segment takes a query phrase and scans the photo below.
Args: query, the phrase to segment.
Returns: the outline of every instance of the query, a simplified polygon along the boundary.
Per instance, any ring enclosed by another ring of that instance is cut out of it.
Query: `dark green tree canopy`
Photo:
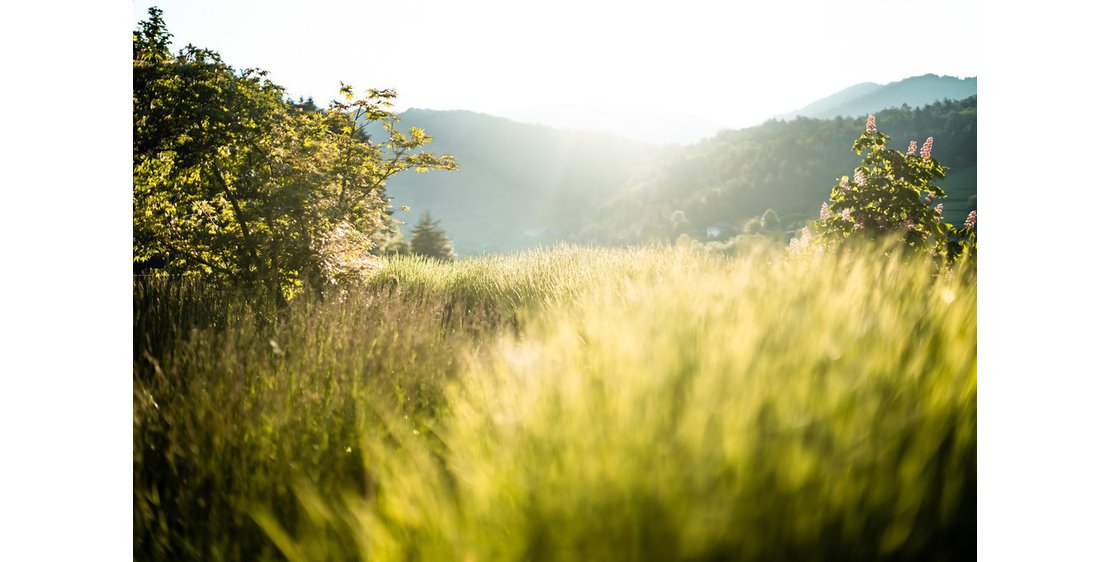
[[[372,89],[358,97],[351,86],[341,84],[342,101],[336,101],[326,110],[284,99],[285,89],[271,82],[264,70],[231,68],[216,52],[188,45],[175,56],[169,52],[170,36],[158,8],[151,8],[149,17],[133,34],[134,259],[137,271],[209,275],[242,284],[265,284],[279,298],[306,284],[319,285],[358,275],[376,263],[372,255],[374,235],[393,225],[385,192],[387,179],[404,170],[455,169],[454,159],[419,150],[432,139],[420,129],[396,130],[397,117],[391,109],[395,91]],[[372,141],[364,129],[376,124],[386,131],[382,140]]]
[[[420,220],[413,230],[410,245],[412,254],[425,256],[441,260],[452,261],[455,257],[453,244],[439,224],[439,220],[433,220],[429,212],[425,211],[422,215]]]

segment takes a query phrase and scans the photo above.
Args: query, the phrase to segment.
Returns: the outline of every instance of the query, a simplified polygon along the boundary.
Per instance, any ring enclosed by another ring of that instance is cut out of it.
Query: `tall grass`
[[[392,261],[364,287],[296,303],[273,314],[243,297],[212,294],[213,312],[192,315],[186,329],[162,314],[191,293],[164,287],[137,287],[136,340],[171,329],[175,337],[157,350],[136,348],[135,435],[136,559],[614,560],[948,559],[972,555],[975,543],[976,296],[973,271],[937,277],[929,264],[870,252],[783,260],[764,250],[729,260],[682,248],[597,250],[565,249],[444,264],[410,259]]]
[[[368,479],[359,443],[383,426],[383,416],[418,424],[433,420],[442,407],[444,382],[457,374],[464,353],[487,345],[497,333],[512,333],[528,312],[565,299],[590,278],[615,273],[636,262],[617,252],[589,258],[590,251],[568,248],[554,254],[536,253],[446,264],[415,258],[394,259],[362,288],[329,292],[324,298],[306,294],[281,311],[263,294],[209,286],[195,280],[137,279],[134,292],[134,518],[136,559],[173,559],[254,560],[280,556],[251,515],[261,511],[290,526],[303,519],[293,490],[305,481],[329,498],[344,490],[364,490]],[[588,263],[608,268],[592,272],[584,270]]]

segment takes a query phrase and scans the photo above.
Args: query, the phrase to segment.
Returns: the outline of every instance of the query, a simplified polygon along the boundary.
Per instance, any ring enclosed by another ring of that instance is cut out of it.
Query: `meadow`
[[[447,262],[392,256],[363,283],[302,294],[281,307],[265,294],[221,288],[185,278],[136,278],[134,289],[134,558],[148,560],[944,560],[973,557],[976,541],[976,274],[966,263],[939,274],[932,262],[879,245],[817,255],[786,256],[781,244],[749,247],[741,256],[722,256],[682,245],[610,249],[565,247]]]

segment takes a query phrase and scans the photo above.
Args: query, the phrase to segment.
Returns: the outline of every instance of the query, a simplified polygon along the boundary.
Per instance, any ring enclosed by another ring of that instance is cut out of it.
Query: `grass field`
[[[263,298],[183,281],[137,281],[134,302],[134,556],[143,560],[944,560],[974,557],[976,538],[976,277],[969,268],[938,275],[928,262],[888,256],[881,249],[787,259],[778,248],[759,248],[729,259],[688,248],[589,249],[563,248],[444,264],[409,258],[392,259],[363,286],[297,299],[279,310]]]

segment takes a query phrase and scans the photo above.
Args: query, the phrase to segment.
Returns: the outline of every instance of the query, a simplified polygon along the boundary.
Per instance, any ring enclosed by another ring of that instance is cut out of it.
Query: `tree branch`
[[[232,207],[233,213],[242,235],[245,248],[241,251],[246,255],[248,264],[253,261],[256,265],[258,260],[256,247],[244,214],[237,198],[224,177],[215,164],[211,164],[210,171],[215,177]],[[244,271],[249,271],[248,267],[243,267]]]

